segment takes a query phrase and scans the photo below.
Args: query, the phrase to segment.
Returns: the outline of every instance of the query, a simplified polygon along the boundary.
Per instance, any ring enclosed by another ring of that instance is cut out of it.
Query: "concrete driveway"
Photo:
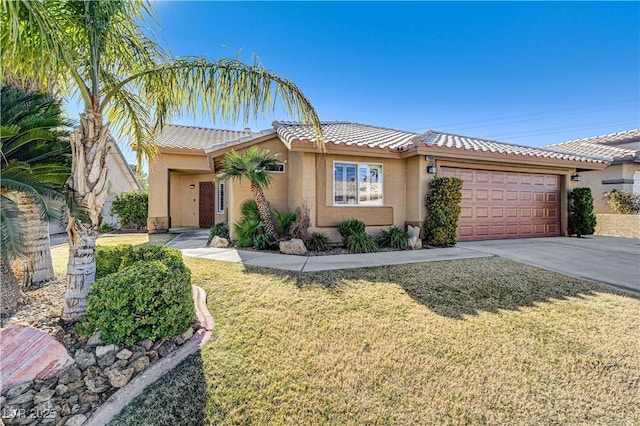
[[[624,238],[597,236],[583,238],[573,238],[563,237],[464,242],[458,243],[457,247],[495,255],[523,262],[549,270],[572,276],[613,286],[640,294],[640,240],[629,238]]]

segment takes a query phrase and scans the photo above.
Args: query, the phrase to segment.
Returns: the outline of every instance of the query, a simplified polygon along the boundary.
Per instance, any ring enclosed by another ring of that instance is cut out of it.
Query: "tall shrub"
[[[463,180],[455,177],[434,177],[430,184],[430,190],[426,197],[426,202],[427,214],[424,225],[426,238],[428,243],[434,246],[448,246],[455,245],[457,241],[456,234],[459,216],[461,211],[460,204],[462,197],[462,192]]]
[[[145,229],[148,215],[148,192],[132,191],[125,193],[119,194],[113,202],[112,207],[113,211],[120,217],[120,223],[123,228],[128,229]]]
[[[590,235],[594,233],[596,224],[596,218],[593,212],[593,199],[590,188],[582,187],[584,188],[576,188],[571,191],[569,195],[569,206],[568,229],[569,234],[574,234],[578,237],[585,235]]]

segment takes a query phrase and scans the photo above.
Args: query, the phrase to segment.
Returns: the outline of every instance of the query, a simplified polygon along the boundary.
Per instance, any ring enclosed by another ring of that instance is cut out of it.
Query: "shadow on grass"
[[[410,297],[429,308],[433,312],[449,318],[462,319],[467,315],[477,315],[481,312],[497,312],[501,310],[517,310],[522,307],[529,307],[539,303],[592,296],[598,293],[608,293],[621,294],[638,299],[638,297],[617,291],[610,288],[517,262],[497,257],[487,258],[431,262],[415,264],[353,269],[312,273],[292,273],[264,268],[246,267],[244,272],[267,274],[278,277],[299,287],[317,285],[325,287],[329,291],[338,291],[346,283],[360,280],[383,284],[396,284],[403,288]]]
[[[147,426],[180,425],[193,426],[206,424],[207,388],[200,350],[186,359],[175,368],[163,376],[127,405],[108,425],[112,426]]]

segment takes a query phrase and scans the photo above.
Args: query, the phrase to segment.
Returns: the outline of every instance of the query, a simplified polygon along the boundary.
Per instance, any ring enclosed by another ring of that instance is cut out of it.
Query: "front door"
[[[199,228],[209,228],[213,226],[214,222],[214,187],[212,182],[199,182]]]

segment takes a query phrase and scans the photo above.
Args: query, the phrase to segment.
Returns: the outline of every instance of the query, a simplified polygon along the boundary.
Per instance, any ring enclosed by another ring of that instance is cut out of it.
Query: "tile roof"
[[[177,125],[165,125],[155,141],[158,147],[196,149],[202,149],[210,147],[214,145],[223,143],[227,141],[233,140],[252,135],[250,131],[227,130]]]
[[[563,160],[578,161],[596,163],[606,163],[605,159],[597,157],[563,152],[559,152],[548,149],[531,147],[500,142],[485,139],[462,136],[453,134],[429,130],[414,141],[415,145],[423,145],[437,147],[469,150],[510,155],[515,155]]]
[[[638,141],[640,140],[640,128],[635,129],[602,135],[572,140],[563,143],[580,142],[586,142],[596,144],[614,145],[624,143]]]
[[[321,122],[324,143],[341,144],[349,146],[370,147],[393,150],[411,144],[413,138],[420,134],[363,124],[340,121]],[[275,121],[273,125],[281,139],[290,146],[292,142],[299,141],[313,143],[318,140],[312,125],[295,122],[281,121]]]
[[[561,143],[544,146],[544,148],[556,151],[569,152],[584,155],[596,156],[605,158],[609,161],[619,162],[622,161],[636,161],[640,162],[640,151],[626,148],[616,147],[617,144],[632,142],[640,140],[640,128],[627,131],[592,137],[573,140]]]

